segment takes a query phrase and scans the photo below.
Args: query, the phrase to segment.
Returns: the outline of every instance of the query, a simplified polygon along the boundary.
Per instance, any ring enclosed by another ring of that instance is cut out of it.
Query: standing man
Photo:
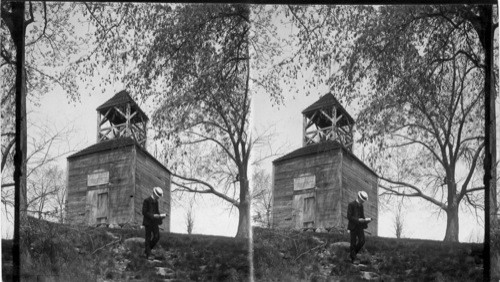
[[[348,217],[348,229],[350,232],[350,258],[353,263],[355,262],[356,256],[361,249],[365,243],[365,238],[364,231],[367,227],[367,225],[371,220],[371,218],[365,218],[364,214],[363,203],[368,200],[368,196],[366,192],[360,191],[357,195],[357,199],[354,201],[348,204],[347,219]]]
[[[154,187],[152,195],[144,200],[142,209],[143,219],[143,224],[145,227],[145,254],[146,258],[150,258],[151,254],[151,251],[159,240],[160,236],[159,231],[159,227],[162,223],[162,219],[166,217],[166,214],[159,214],[158,199],[163,196],[163,190],[159,187]]]

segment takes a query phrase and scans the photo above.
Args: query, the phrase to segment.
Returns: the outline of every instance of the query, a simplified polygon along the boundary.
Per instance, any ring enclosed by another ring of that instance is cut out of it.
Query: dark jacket
[[[348,230],[353,230],[356,228],[361,228],[366,229],[367,227],[367,223],[365,222],[360,222],[359,219],[361,218],[365,218],[363,205],[357,202],[358,201],[353,201],[348,204],[347,216],[348,220]]]
[[[143,220],[143,226],[161,225],[162,223],[162,219],[160,218],[154,218],[154,214],[159,214],[158,201],[154,199],[150,196],[144,200],[142,208]]]

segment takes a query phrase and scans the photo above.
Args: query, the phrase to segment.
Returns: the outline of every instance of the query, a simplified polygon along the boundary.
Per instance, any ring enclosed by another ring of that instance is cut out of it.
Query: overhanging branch
[[[206,189],[200,190],[189,187],[189,186],[179,182],[172,180],[172,183],[184,189],[189,192],[196,193],[203,193],[207,194],[208,193],[213,194],[219,197],[237,207],[239,206],[239,202],[231,198],[224,194],[217,191],[213,186],[206,182],[205,181],[194,178],[186,177],[178,175],[179,174],[172,173],[172,176],[176,177],[183,180],[203,185],[204,186],[208,188]]]
[[[380,179],[390,183],[392,184],[399,185],[403,188],[408,188],[414,191],[414,193],[405,193],[383,185],[379,185],[381,188],[385,190],[390,192],[395,195],[400,196],[415,197],[419,197],[424,199],[439,207],[444,210],[446,210],[447,206],[441,202],[440,202],[433,198],[423,193],[422,190],[415,186],[411,184],[400,181],[396,181],[380,176]]]

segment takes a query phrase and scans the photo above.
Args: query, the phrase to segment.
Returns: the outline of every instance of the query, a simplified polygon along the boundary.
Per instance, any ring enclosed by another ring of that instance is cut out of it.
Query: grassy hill
[[[142,257],[143,246],[141,241],[143,230],[131,230],[67,226],[31,219],[22,233],[22,267],[23,281],[115,281],[248,281],[250,270],[248,240],[215,236],[162,233],[158,248],[154,253],[156,260],[149,261]],[[253,256],[254,277],[256,281],[360,281],[369,279],[383,281],[482,281],[482,244],[445,243],[437,241],[367,237],[366,249],[360,255],[361,265],[355,266],[346,261],[347,257],[348,234],[287,231],[255,228]],[[12,273],[10,247],[13,242],[3,240],[3,281],[9,281]]]
[[[256,238],[254,247],[256,275],[256,281],[361,281],[365,280],[394,281],[482,281],[482,244],[446,243],[438,241],[373,237],[367,236],[365,247],[358,256],[361,263],[358,267],[353,265],[348,261],[348,248],[349,234],[315,233],[256,229],[254,237]]]

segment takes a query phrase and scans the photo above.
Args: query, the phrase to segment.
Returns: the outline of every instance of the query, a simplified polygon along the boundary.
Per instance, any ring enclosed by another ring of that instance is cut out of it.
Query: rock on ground
[[[174,273],[172,269],[165,267],[156,267],[156,274],[162,277],[167,278],[172,278],[174,275]]]
[[[376,280],[376,281],[380,280],[380,276],[377,273],[365,271],[360,271],[361,277],[363,279],[368,280],[372,280],[370,281]]]
[[[337,253],[335,252],[342,251],[349,251],[350,243],[348,242],[336,242],[332,244],[331,247],[332,252]]]
[[[135,248],[139,246],[142,248],[143,246],[144,248],[145,240],[146,239],[139,237],[132,237],[134,238],[129,238],[124,241],[124,244],[125,248],[130,249]]]

